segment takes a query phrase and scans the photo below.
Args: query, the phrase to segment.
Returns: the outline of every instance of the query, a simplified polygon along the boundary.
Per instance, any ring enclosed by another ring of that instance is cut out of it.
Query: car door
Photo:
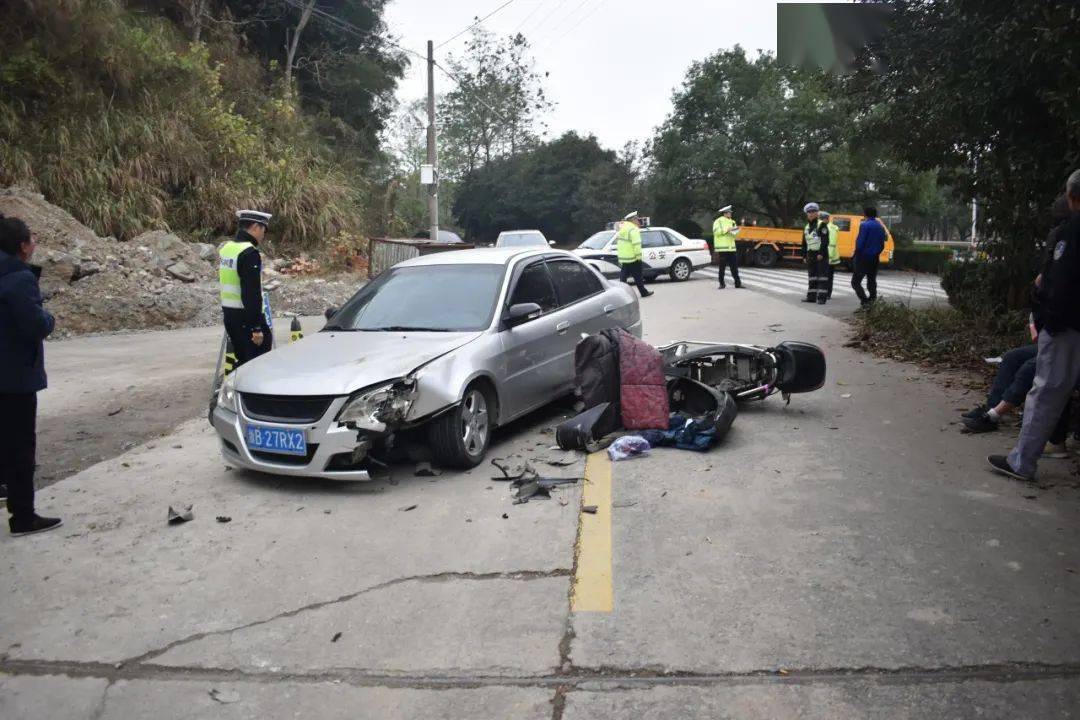
[[[560,381],[552,391],[560,395],[571,390],[574,382],[574,357],[576,346],[583,334],[592,334],[616,325],[613,315],[617,308],[612,303],[605,309],[603,298],[604,284],[590,269],[577,260],[570,258],[558,258],[547,261],[548,267],[559,301],[559,308],[557,312],[557,334],[553,341],[557,345],[559,357],[557,364]]]
[[[657,272],[666,272],[673,261],[675,255],[674,250],[669,245],[666,235],[660,230],[647,229],[641,231],[643,257],[645,264]]]
[[[548,401],[551,388],[560,383],[561,369],[557,367],[559,348],[551,339],[558,336],[556,312],[559,303],[546,264],[542,257],[526,263],[513,277],[506,308],[523,303],[535,303],[541,307],[540,315],[514,327],[504,327],[500,332],[506,368],[503,418],[514,418]]]

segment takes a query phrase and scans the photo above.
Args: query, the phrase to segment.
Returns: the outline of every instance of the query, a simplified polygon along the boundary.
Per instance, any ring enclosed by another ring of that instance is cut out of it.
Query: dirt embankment
[[[147,232],[128,242],[100,237],[61,208],[47,202],[42,195],[16,187],[0,190],[0,214],[23,219],[37,236],[38,246],[33,262],[43,267],[41,284],[47,307],[57,318],[55,338],[107,331],[175,328],[219,324],[216,244],[187,242],[173,234],[162,230]],[[363,281],[362,275],[344,273],[326,277],[285,277],[277,270],[292,263],[290,259],[269,256],[264,249],[264,289],[269,291],[274,314],[289,312],[305,315],[320,315],[328,305],[341,305]]]

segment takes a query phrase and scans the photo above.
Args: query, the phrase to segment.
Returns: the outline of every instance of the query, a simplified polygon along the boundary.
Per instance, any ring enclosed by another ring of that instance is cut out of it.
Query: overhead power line
[[[443,42],[436,45],[436,49],[440,48],[469,31],[479,26],[485,21],[517,0],[507,0],[504,3],[483,17],[477,20]]]
[[[567,0],[560,0],[551,10],[551,11],[544,15],[531,29],[531,35],[526,33],[526,37],[531,37],[535,38],[538,35],[540,30],[553,15],[558,12]]]
[[[480,97],[475,97],[474,100],[489,110],[496,117],[504,122],[509,123],[510,121],[497,110]],[[433,64],[448,77],[454,81],[459,87],[463,87],[465,84],[456,74],[445,68],[437,62]]]
[[[551,26],[550,30],[552,35],[565,26],[568,21],[584,6],[590,1],[588,0],[580,0],[582,1],[572,8],[568,14]]]
[[[514,34],[518,33],[521,29],[536,13],[543,5],[543,0],[537,0],[536,4],[532,11],[528,13],[528,14],[516,28],[515,27]]]
[[[543,44],[543,47],[552,47],[569,35],[593,15],[605,4],[607,0],[601,0],[582,16],[568,29],[553,40]]]
[[[315,6],[312,9],[312,13],[337,29],[360,39],[369,39],[374,38],[404,52],[415,56],[426,62],[426,56],[419,52],[403,46],[383,36],[373,32],[363,30],[345,20]],[[307,6],[299,0],[284,0],[287,5],[299,10],[305,10]]]

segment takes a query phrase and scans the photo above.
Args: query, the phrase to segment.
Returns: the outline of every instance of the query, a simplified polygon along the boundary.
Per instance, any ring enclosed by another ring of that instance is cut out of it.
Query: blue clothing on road
[[[0,251],[0,394],[33,393],[46,388],[47,380],[44,365],[44,339],[54,330],[54,317],[44,309],[38,282],[41,269],[29,265],[18,258]]]
[[[887,235],[884,226],[875,218],[864,218],[861,223],[856,240],[854,254],[855,258],[863,258],[868,259],[877,257],[884,251]]]

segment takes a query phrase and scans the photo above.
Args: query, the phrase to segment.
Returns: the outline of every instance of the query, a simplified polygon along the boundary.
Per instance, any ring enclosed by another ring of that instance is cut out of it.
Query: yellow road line
[[[582,496],[582,506],[596,505],[596,514],[581,512],[579,518],[576,570],[571,598],[571,610],[575,612],[609,612],[613,611],[611,502],[612,494],[612,475],[611,462],[605,450],[589,455],[586,463],[585,480]]]

